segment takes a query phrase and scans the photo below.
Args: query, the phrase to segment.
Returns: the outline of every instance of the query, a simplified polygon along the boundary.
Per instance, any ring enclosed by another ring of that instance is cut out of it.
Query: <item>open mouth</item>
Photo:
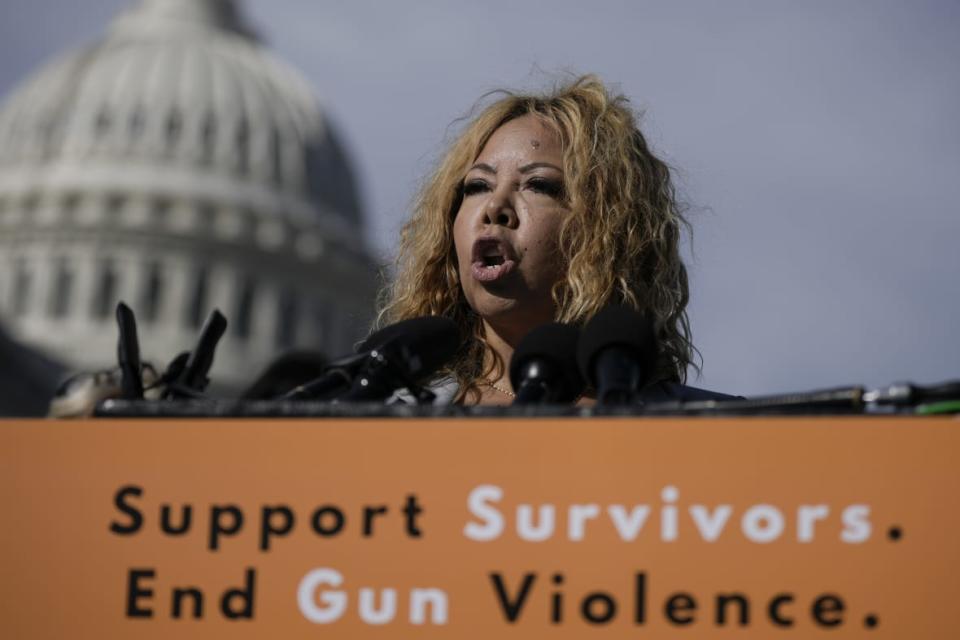
[[[472,256],[472,273],[474,278],[482,282],[492,282],[502,278],[512,271],[516,263],[512,249],[507,243],[495,238],[480,238],[474,244]]]

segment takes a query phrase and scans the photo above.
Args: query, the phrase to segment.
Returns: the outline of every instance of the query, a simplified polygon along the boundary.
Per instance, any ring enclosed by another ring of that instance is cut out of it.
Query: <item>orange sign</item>
[[[944,418],[757,418],[734,419],[320,420],[106,420],[82,422],[0,422],[1,557],[0,632],[4,638],[360,638],[455,637],[459,638],[704,637],[843,637],[954,638],[960,625],[960,421]]]

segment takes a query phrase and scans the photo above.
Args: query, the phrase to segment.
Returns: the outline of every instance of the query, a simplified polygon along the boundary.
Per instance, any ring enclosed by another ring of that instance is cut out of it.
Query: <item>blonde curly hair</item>
[[[680,255],[681,230],[690,228],[679,209],[669,167],[651,152],[625,96],[611,93],[597,77],[588,74],[541,96],[495,92],[502,97],[485,107],[463,130],[419,192],[411,219],[402,228],[395,278],[383,291],[376,327],[410,318],[433,315],[452,318],[462,331],[463,347],[440,375],[453,376],[461,387],[457,400],[480,392],[476,380],[502,373],[504,364],[495,355],[485,358],[486,344],[479,316],[470,308],[460,286],[452,228],[463,197],[463,178],[495,130],[509,121],[531,113],[558,133],[562,144],[566,204],[570,212],[561,226],[558,248],[567,266],[566,275],[553,286],[557,322],[584,323],[608,303],[621,303],[653,316],[660,355],[653,380],[685,381],[688,365],[696,367],[686,307],[689,296],[687,273]]]

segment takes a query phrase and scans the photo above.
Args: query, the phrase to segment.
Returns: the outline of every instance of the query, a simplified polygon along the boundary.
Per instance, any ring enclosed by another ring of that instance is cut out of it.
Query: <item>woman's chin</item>
[[[484,289],[476,293],[469,302],[474,311],[482,318],[489,321],[505,321],[517,314],[518,308],[522,307],[517,298],[511,297]]]
[[[476,293],[469,302],[474,311],[489,325],[493,327],[500,333],[522,335],[540,325],[552,321],[554,316],[554,309],[552,303],[535,305],[528,300],[503,296],[491,291],[483,290]]]

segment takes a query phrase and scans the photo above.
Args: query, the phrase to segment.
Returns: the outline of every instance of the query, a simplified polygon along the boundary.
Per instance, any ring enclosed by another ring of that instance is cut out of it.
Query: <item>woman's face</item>
[[[465,176],[462,203],[456,215],[453,231],[461,286],[468,302],[479,315],[502,332],[521,337],[529,330],[554,318],[555,307],[551,295],[552,286],[565,276],[566,267],[558,255],[557,244],[560,226],[568,211],[564,204],[564,181],[562,149],[558,135],[531,114],[507,122],[495,131]]]

